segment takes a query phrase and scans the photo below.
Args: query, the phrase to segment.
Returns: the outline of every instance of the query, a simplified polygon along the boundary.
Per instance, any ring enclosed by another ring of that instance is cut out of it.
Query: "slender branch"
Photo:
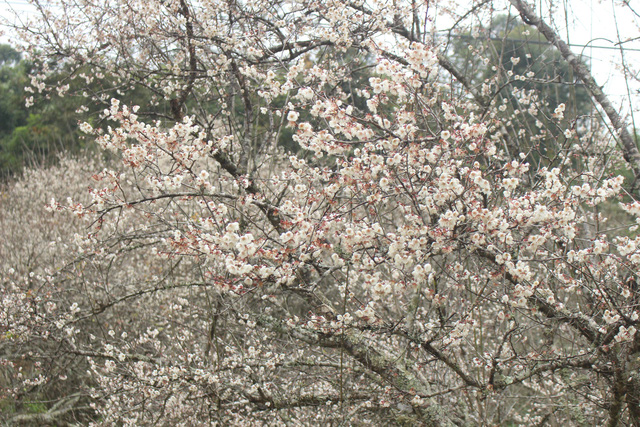
[[[581,313],[574,313],[562,307],[555,307],[536,293],[529,297],[529,302],[535,305],[541,313],[543,313],[547,318],[556,320],[560,322],[568,324],[576,329],[590,342],[594,344],[598,344],[603,335],[589,324],[589,319]],[[481,249],[475,250],[479,255],[497,265],[495,255],[488,251]],[[505,272],[505,278],[514,285],[519,284],[518,280],[509,273]]]
[[[60,401],[51,407],[48,411],[41,413],[20,414],[15,416],[10,419],[10,424],[47,425],[67,425],[67,423],[61,421],[60,418],[73,411],[93,410],[88,406],[75,406],[81,398],[81,394],[75,394]]]
[[[342,348],[352,357],[359,362],[366,368],[376,373],[386,381],[398,390],[407,395],[429,395],[428,391],[421,382],[394,357],[387,355],[373,347],[364,336],[352,331],[348,331],[338,334],[330,334],[317,332],[294,326],[290,326],[267,315],[259,315],[256,320],[259,325],[280,333],[286,334],[305,343],[326,348]],[[453,426],[452,422],[435,402],[431,402],[431,405],[423,410],[423,417],[428,425],[435,426]]]
[[[101,217],[114,210],[164,199],[188,198],[193,197],[205,197],[234,200],[240,196],[223,193],[210,193],[188,192],[178,193],[163,194],[156,196],[146,197],[136,200],[110,206],[98,212]],[[278,224],[277,229],[280,229],[280,217],[277,213],[276,208],[267,203],[254,199],[250,202],[266,213],[272,225]],[[259,194],[257,186],[252,182],[246,191],[252,194]],[[235,167],[230,170],[237,172]],[[234,166],[231,162],[229,165]]]
[[[336,403],[342,400],[350,402],[364,401],[371,398],[370,393],[354,393],[349,395],[343,396],[339,394],[303,395],[295,397],[289,396],[284,399],[278,399],[273,396],[268,396],[264,394],[253,395],[247,394],[247,397],[250,402],[256,405],[259,410],[269,410],[289,408],[293,408],[325,405],[329,403]]]
[[[277,209],[269,203],[263,203],[257,204],[256,204],[263,212],[274,229],[279,232],[283,231],[281,224],[282,219]],[[237,166],[228,156],[221,152],[217,152],[214,156],[215,160],[234,178],[238,178],[246,174],[245,172],[240,170]],[[264,195],[258,186],[251,180],[246,188],[247,193],[260,196],[264,196]]]

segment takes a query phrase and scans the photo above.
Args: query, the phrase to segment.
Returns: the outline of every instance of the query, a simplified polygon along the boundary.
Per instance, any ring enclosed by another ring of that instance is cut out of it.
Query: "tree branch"
[[[339,335],[325,334],[294,326],[290,326],[267,315],[259,315],[256,320],[259,325],[280,333],[287,334],[305,343],[326,348],[342,348],[352,357],[368,369],[378,374],[399,391],[408,395],[425,395],[429,394],[421,382],[395,358],[388,356],[374,348],[368,343],[366,338],[351,331],[347,331]],[[428,426],[453,426],[451,420],[444,414],[442,409],[434,401],[421,412]]]

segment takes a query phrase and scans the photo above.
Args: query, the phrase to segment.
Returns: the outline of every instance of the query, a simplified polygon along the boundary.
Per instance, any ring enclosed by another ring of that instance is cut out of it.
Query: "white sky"
[[[640,83],[631,80],[627,89],[626,80],[620,70],[621,54],[618,49],[602,49],[596,47],[617,48],[618,36],[616,29],[616,19],[620,33],[620,39],[625,40],[638,37],[638,40],[624,43],[625,50],[624,55],[626,63],[634,69],[640,70],[640,17],[635,15],[631,9],[623,5],[621,0],[537,0],[535,4],[545,12],[545,19],[549,22],[549,4],[556,6],[552,13],[554,27],[559,28],[561,37],[566,41],[579,46],[571,46],[574,52],[589,57],[593,75],[613,103],[620,107],[620,111],[627,116],[630,112],[628,90],[630,90],[636,123],[640,128]],[[28,15],[35,10],[28,0],[0,0],[0,15],[11,20],[12,9],[20,15]],[[640,0],[630,0],[630,3],[636,12],[640,13]],[[0,35],[0,42],[7,42],[10,34]],[[459,0],[459,5],[464,5],[465,0]],[[513,8],[511,14],[517,14]],[[535,0],[529,0],[530,4]]]

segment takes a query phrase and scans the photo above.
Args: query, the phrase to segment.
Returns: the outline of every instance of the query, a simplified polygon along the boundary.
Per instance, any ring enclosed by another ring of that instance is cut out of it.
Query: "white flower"
[[[297,121],[299,117],[299,113],[295,111],[289,111],[288,115],[287,116],[287,120],[290,122],[295,122]]]
[[[605,310],[605,312],[603,316],[603,320],[608,324],[616,323],[619,319],[620,321],[620,317],[617,313],[613,313],[609,310]]]
[[[620,326],[618,334],[614,337],[615,341],[619,343],[621,342],[630,341],[632,340],[636,332],[636,328],[633,326],[628,327],[630,328],[623,327],[625,326]]]

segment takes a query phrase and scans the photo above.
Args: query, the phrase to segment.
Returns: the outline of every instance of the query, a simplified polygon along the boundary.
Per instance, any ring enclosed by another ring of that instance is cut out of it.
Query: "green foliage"
[[[36,401],[32,401],[34,402],[25,403],[24,405],[27,413],[35,414],[46,413],[48,409],[46,405],[42,402]]]
[[[19,62],[20,58],[19,53],[12,49],[7,45],[0,45],[0,137],[10,134],[14,128],[24,124],[27,116],[24,106],[23,89],[27,82],[26,76],[27,72],[25,63]]]
[[[77,126],[72,115],[78,105],[77,101],[60,98],[51,98],[39,103],[30,109],[26,108],[25,101],[30,94],[25,91],[33,65],[21,59],[20,54],[8,45],[0,45],[0,179],[18,174],[26,164],[50,163],[53,154],[62,150],[73,150],[81,146],[77,133]]]
[[[79,144],[73,129],[65,129],[53,120],[54,116],[43,114],[29,114],[25,125],[15,127],[10,135],[2,140],[2,151],[0,151],[0,166],[4,172],[15,173],[19,172],[26,163],[37,163],[51,158],[54,153],[68,149],[78,148]]]
[[[10,46],[6,44],[0,44],[0,67],[4,67],[6,65],[15,65],[20,62],[21,56],[19,52],[18,52]]]

